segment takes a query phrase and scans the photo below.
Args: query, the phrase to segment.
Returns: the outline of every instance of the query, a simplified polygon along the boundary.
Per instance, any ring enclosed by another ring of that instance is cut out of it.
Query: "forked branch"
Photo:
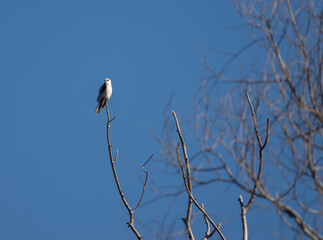
[[[267,118],[267,123],[266,138],[264,144],[262,144],[258,128],[257,120],[249,95],[247,91],[245,91],[245,92],[249,105],[252,114],[254,125],[255,131],[258,142],[259,148],[259,164],[257,176],[255,180],[254,186],[249,200],[247,204],[247,205],[244,206],[243,199],[241,195],[239,196],[238,200],[240,204],[241,210],[241,216],[243,231],[243,240],[247,240],[248,238],[248,234],[247,223],[246,214],[248,210],[251,206],[255,198],[256,193],[262,172],[263,166],[263,150],[265,147],[268,141],[269,136],[270,120],[271,119]]]
[[[183,136],[182,136],[178,120],[175,112],[173,110],[173,116],[175,121],[177,130],[180,140],[185,160],[185,162],[186,174],[179,154],[179,143],[176,149],[177,157],[178,162],[181,169],[183,179],[186,190],[188,194],[190,200],[189,203],[193,202],[196,207],[202,212],[205,219],[211,223],[211,224],[218,233],[220,236],[222,240],[226,240],[220,229],[209,216],[205,210],[196,200],[193,195],[192,190],[191,182],[190,175],[190,170],[188,157],[186,149],[186,147]],[[190,235],[191,228],[190,224],[188,227],[185,223],[186,229],[187,231],[190,239],[192,239]],[[213,232],[209,234],[212,236],[214,232],[213,230]],[[190,210],[191,212],[191,205],[189,205]],[[207,237],[206,239],[211,236],[206,236]],[[191,231],[192,237],[193,235]],[[209,230],[206,231],[209,232]]]
[[[125,197],[121,188],[121,187],[117,174],[115,166],[115,162],[117,158],[118,154],[118,150],[116,150],[116,153],[114,158],[113,158],[111,146],[109,128],[110,128],[110,124],[115,118],[110,119],[109,111],[107,102],[106,101],[107,122],[107,138],[109,154],[110,162],[114,177],[118,190],[118,191],[123,203],[127,209],[129,214],[130,219],[128,223],[127,223],[130,228],[132,231],[136,236],[138,240],[140,240],[143,238],[135,227],[134,224],[134,213],[140,205],[144,196],[145,188],[147,181],[148,177],[148,173],[144,168],[145,165],[150,161],[153,156],[153,155],[150,156],[147,161],[143,164],[142,169],[145,173],[146,175],[140,200],[134,210],[132,210]]]
[[[186,147],[184,140],[184,139],[181,133],[180,128],[176,115],[176,114],[173,110],[173,114],[176,125],[177,131],[181,142],[182,150],[185,162],[186,176],[186,177],[184,180],[188,188],[188,191],[192,193],[191,176],[189,162]],[[194,236],[191,227],[191,220],[192,204],[193,200],[189,197],[188,200],[188,204],[186,218],[183,218],[184,223],[190,240],[194,240]],[[177,153],[178,155],[178,150]]]

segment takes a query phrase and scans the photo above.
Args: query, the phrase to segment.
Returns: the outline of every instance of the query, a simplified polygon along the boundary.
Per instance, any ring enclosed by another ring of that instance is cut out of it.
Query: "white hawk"
[[[106,103],[107,100],[109,100],[112,94],[112,89],[111,80],[108,78],[106,78],[100,88],[98,94],[97,100],[98,104],[96,109],[96,113],[100,113],[100,112],[104,107]]]

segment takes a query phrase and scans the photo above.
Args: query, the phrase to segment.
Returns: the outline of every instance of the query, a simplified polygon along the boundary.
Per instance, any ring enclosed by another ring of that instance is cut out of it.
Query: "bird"
[[[105,78],[104,82],[99,89],[98,94],[97,100],[98,104],[95,112],[97,113],[95,114],[100,113],[100,112],[104,107],[107,101],[111,98],[112,92],[112,88],[111,81],[109,78]]]

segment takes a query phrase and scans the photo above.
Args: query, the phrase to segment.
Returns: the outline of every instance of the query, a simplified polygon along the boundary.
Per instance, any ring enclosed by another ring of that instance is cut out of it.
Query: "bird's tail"
[[[104,107],[106,103],[105,99],[102,99],[102,101],[98,103],[98,105],[95,112],[96,112],[96,114],[101,112],[101,111]]]
[[[98,112],[99,114],[101,110],[100,105],[99,103],[95,111],[96,115]]]

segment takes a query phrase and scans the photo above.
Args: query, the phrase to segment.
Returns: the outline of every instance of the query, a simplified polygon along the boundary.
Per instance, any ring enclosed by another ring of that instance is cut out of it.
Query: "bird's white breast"
[[[107,83],[106,84],[106,96],[107,100],[109,100],[112,94],[112,88],[111,81]]]

